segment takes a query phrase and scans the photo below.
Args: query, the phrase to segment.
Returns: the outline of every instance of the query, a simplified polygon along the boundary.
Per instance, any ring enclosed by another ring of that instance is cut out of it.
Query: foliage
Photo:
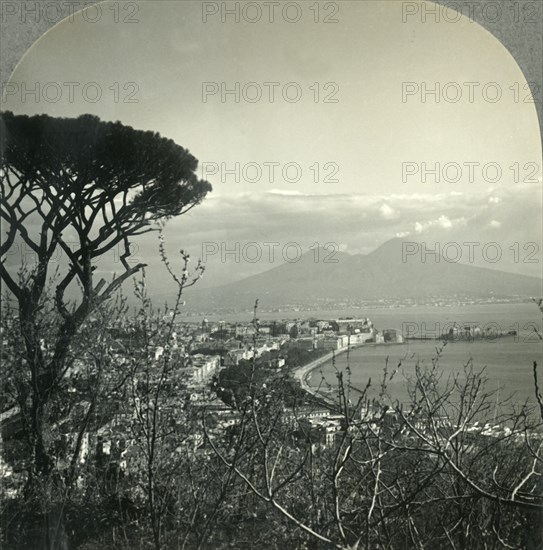
[[[318,358],[326,354],[326,351],[321,349],[313,350],[308,350],[297,348],[289,348],[286,358],[286,367],[293,369],[298,368],[305,365]]]
[[[40,115],[29,117],[6,112],[0,116],[0,215],[8,230],[0,248],[2,257],[20,244],[34,254],[34,265],[24,264],[16,275],[2,260],[0,264],[0,276],[14,304],[3,319],[8,348],[8,372],[3,379],[2,388],[8,396],[8,404],[18,407],[25,452],[20,462],[26,473],[25,497],[28,510],[45,521],[39,545],[49,548],[65,548],[67,537],[63,522],[65,493],[73,491],[78,455],[88,427],[93,423],[103,391],[103,383],[115,359],[110,347],[110,335],[104,332],[117,315],[124,316],[122,300],[118,308],[109,303],[124,282],[145,266],[129,263],[130,239],[155,228],[170,217],[184,214],[203,200],[212,186],[196,177],[197,160],[185,149],[155,133],[141,131],[86,115],[73,119],[61,119]],[[104,279],[95,280],[95,264],[104,254],[120,246],[121,272],[114,274],[109,282]],[[62,428],[76,432],[75,447],[70,450],[71,458],[58,453],[58,441]],[[76,404],[83,412],[80,418],[70,418]],[[67,459],[70,465],[67,474],[62,466]],[[67,261],[58,262],[59,252]],[[84,405],[79,393],[86,396]]]
[[[252,387],[256,385],[260,387],[264,384],[267,379],[269,374],[263,366],[256,364],[254,368],[252,361],[241,359],[238,364],[232,365],[222,370],[214,377],[212,385],[218,396],[227,404],[235,408],[239,407],[250,395]]]
[[[2,114],[1,216],[9,223],[4,252],[21,239],[37,254],[36,267],[23,266],[16,276],[2,263],[1,273],[9,291],[2,314],[3,360],[0,383],[4,403],[1,500],[3,547],[18,549],[122,549],[287,548],[314,549],[499,548],[538,549],[543,547],[540,518],[543,512],[543,403],[538,362],[532,363],[536,407],[498,398],[471,363],[446,379],[439,364],[446,347],[438,349],[430,367],[415,363],[413,375],[405,380],[410,403],[399,404],[387,388],[399,371],[385,364],[378,399],[368,400],[368,388],[352,388],[347,371],[337,373],[336,395],[319,401],[308,396],[290,376],[267,367],[267,358],[244,360],[219,372],[212,386],[229,406],[221,406],[206,387],[197,388],[200,395],[193,401],[194,385],[187,377],[188,354],[176,340],[174,327],[182,307],[182,293],[204,273],[201,263],[189,271],[189,256],[182,250],[180,270],[169,264],[160,232],[160,255],[177,291],[174,304],[158,311],[146,293],[146,271],[123,260],[124,271],[109,283],[95,282],[91,263],[117,242],[129,253],[129,239],[153,227],[151,223],[184,212],[202,200],[210,185],[195,178],[196,161],[187,151],[151,132],[142,132],[87,116],[72,120],[17,116]],[[122,282],[140,270],[141,277],[134,287],[139,306],[135,317],[129,317],[124,296],[118,292]],[[289,370],[306,364],[325,352],[290,348],[286,357]],[[56,248],[64,250],[70,261],[64,272],[49,273]],[[68,298],[68,287],[79,282],[79,298]],[[253,348],[260,335],[255,303]],[[65,240],[70,232],[78,237],[76,249]]]

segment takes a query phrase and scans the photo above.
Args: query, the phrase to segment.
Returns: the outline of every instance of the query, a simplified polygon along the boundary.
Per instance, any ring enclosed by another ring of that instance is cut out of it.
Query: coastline
[[[330,397],[322,394],[317,391],[308,384],[307,379],[312,372],[324,364],[330,362],[335,357],[346,352],[366,345],[367,344],[357,344],[332,351],[321,357],[303,366],[296,369],[292,372],[294,379],[298,381],[302,389],[314,397],[320,399],[332,401]]]

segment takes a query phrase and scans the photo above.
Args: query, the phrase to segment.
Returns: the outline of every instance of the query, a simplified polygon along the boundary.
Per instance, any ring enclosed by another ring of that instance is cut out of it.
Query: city
[[[2,0],[0,10],[0,549],[19,550],[537,550],[543,548],[543,238],[541,2],[535,0],[215,1],[91,0]]]

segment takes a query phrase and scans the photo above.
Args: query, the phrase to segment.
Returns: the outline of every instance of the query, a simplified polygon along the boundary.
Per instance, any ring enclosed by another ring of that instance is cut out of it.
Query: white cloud
[[[267,193],[272,195],[293,196],[307,196],[300,192],[301,191],[293,190],[272,189],[267,192]]]
[[[495,240],[498,235],[513,242],[539,242],[541,233],[541,189],[534,186],[524,186],[495,188],[490,194],[483,189],[473,193],[405,194],[305,194],[287,189],[276,189],[271,192],[250,192],[218,196],[214,193],[199,206],[186,215],[170,221],[166,228],[167,245],[172,248],[172,256],[181,247],[189,249],[194,257],[202,257],[202,243],[212,243],[232,249],[236,242],[279,243],[278,248],[291,241],[299,242],[305,252],[313,243],[338,243],[342,251],[367,253],[392,237],[442,241],[472,241]],[[270,263],[247,266],[221,262],[221,253],[212,256],[204,285],[227,282],[245,274],[272,267]],[[157,245],[155,234],[143,236],[137,240],[139,259],[153,265],[159,263],[155,260]],[[531,268],[531,264],[523,264],[522,268]],[[157,274],[163,266],[157,265]]]
[[[452,223],[450,219],[446,216],[443,215],[439,217],[438,222],[438,223],[440,227],[448,229],[452,227],[453,224]]]
[[[382,217],[383,218],[389,220],[397,218],[400,214],[394,209],[384,202],[380,207],[379,210]]]
[[[431,228],[437,228],[449,230],[458,225],[465,225],[467,221],[465,217],[461,217],[456,219],[451,220],[448,216],[442,214],[436,219],[425,222],[415,222],[415,232],[420,234]]]

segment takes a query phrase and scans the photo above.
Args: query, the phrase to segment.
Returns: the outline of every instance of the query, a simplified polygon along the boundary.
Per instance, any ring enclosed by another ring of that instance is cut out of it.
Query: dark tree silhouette
[[[183,214],[202,201],[211,188],[211,184],[196,177],[197,159],[182,147],[154,132],[136,130],[120,123],[104,122],[95,116],[83,115],[76,119],[54,118],[44,115],[18,116],[6,111],[0,118],[0,210],[3,238],[0,250],[2,257],[20,243],[36,255],[35,267],[16,276],[1,261],[0,278],[16,299],[21,334],[24,341],[24,361],[21,367],[28,369],[31,384],[18,390],[18,398],[30,447],[31,459],[30,476],[49,475],[53,468],[53,460],[44,441],[44,432],[48,406],[66,374],[70,345],[84,322],[94,310],[110,298],[122,283],[141,269],[143,264],[129,265],[130,239],[153,229],[156,222]],[[58,319],[56,330],[44,335],[37,320],[47,289],[52,263],[60,251],[68,260],[68,265],[55,282],[53,313]],[[92,263],[119,246],[124,251],[120,256],[122,271],[109,281],[94,279]],[[80,290],[74,300],[72,290],[78,286]]]

